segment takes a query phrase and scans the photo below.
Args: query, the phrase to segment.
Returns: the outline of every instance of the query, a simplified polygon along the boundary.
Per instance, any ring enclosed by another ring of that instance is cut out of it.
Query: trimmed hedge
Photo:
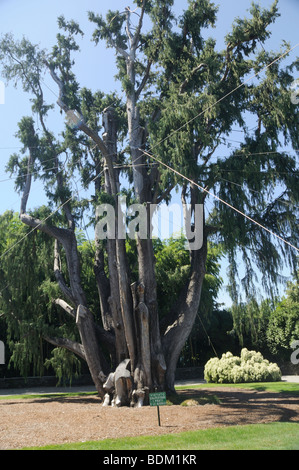
[[[206,363],[204,371],[204,377],[207,382],[218,383],[235,383],[258,382],[262,382],[281,381],[281,372],[277,364],[271,363],[266,359],[265,360],[260,352],[250,351],[243,347],[240,357],[236,356],[229,352],[222,355],[221,359],[213,358]]]

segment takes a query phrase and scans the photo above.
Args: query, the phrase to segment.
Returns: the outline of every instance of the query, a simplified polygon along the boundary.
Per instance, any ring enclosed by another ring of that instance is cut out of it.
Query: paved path
[[[293,376],[289,375],[291,376],[282,376],[282,381],[290,382],[295,383],[299,383],[299,375]]]
[[[92,384],[87,386],[63,387],[34,387],[30,388],[8,389],[0,389],[0,396],[17,395],[47,394],[66,393],[76,393],[91,392],[95,391],[95,387]],[[192,385],[205,383],[205,380],[195,379],[193,380],[176,381],[176,385]],[[283,376],[282,381],[295,383],[299,383],[299,376]]]

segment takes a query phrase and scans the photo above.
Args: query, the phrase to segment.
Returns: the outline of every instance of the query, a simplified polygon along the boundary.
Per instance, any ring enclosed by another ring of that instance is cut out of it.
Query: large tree
[[[76,322],[81,341],[75,342],[66,337],[46,339],[85,358],[97,389],[102,396],[109,369],[102,352],[102,345],[110,351],[116,365],[127,359],[124,382],[130,401],[132,392],[139,398],[150,390],[174,387],[174,374],[180,353],[191,331],[198,310],[206,267],[208,237],[212,236],[222,243],[230,261],[232,280],[237,274],[237,253],[242,254],[246,271],[243,284],[248,292],[253,285],[254,266],[262,270],[264,284],[273,285],[284,261],[295,263],[298,236],[296,203],[299,196],[295,158],[281,149],[281,141],[298,150],[298,106],[291,101],[290,87],[294,79],[293,70],[299,67],[298,61],[285,68],[281,64],[291,46],[283,42],[281,52],[269,52],[265,50],[271,24],[279,17],[277,1],[267,10],[254,3],[247,18],[237,18],[225,39],[226,49],[217,51],[215,39],[205,38],[207,29],[216,25],[217,7],[209,0],[190,0],[179,18],[174,16],[173,0],[135,0],[136,8],[108,12],[106,17],[89,12],[89,20],[95,24],[93,39],[96,44],[104,42],[115,52],[119,82],[125,98],[80,87],[73,71],[74,55],[78,50],[76,35],[84,35],[77,23],[59,17],[60,32],[52,52],[43,51],[25,39],[19,42],[7,34],[1,41],[2,76],[22,83],[24,90],[32,95],[33,111],[39,115],[40,129],[35,128],[32,118],[25,118],[20,122],[18,134],[27,156],[13,155],[8,168],[18,174],[17,186],[23,192],[20,215],[22,222],[54,238],[54,270],[62,295],[54,301]],[[82,283],[75,227],[91,204],[72,196],[72,175],[87,188],[93,187],[93,211],[95,223],[102,224],[95,216],[97,206],[103,208],[104,202],[115,208],[116,222],[122,221],[117,197],[124,194],[129,202],[142,204],[149,213],[152,205],[170,201],[174,187],[178,190],[185,208],[190,204],[184,220],[192,219],[196,230],[202,231],[203,242],[197,249],[189,242],[189,275],[177,299],[160,321],[158,305],[153,244],[149,232],[145,238],[136,231],[136,249],[138,261],[138,281],[133,283],[128,267],[126,244],[117,229],[114,239],[107,233],[107,240],[96,239],[94,273],[99,292],[101,327],[95,320],[99,312],[92,311]],[[33,173],[44,181],[46,192],[53,207],[61,206],[53,218],[41,219],[27,212],[27,201]],[[50,73],[59,93],[58,109],[68,117],[66,128],[58,137],[48,128],[47,119],[51,106],[45,102],[43,91],[43,73]],[[215,153],[235,126],[244,132],[244,143],[215,162]],[[107,73],[96,48],[93,61]],[[203,219],[199,227],[195,209],[204,206]],[[249,117],[257,122],[253,131],[246,123]],[[67,267],[66,275],[61,262],[63,252]],[[207,204],[214,206],[207,221]],[[275,238],[270,232],[280,235],[281,239]],[[231,294],[236,295],[235,282]],[[255,73],[255,80],[247,81]],[[220,199],[208,197],[212,193]]]

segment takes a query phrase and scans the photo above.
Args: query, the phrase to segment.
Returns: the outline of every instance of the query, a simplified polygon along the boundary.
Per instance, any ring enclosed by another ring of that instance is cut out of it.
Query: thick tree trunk
[[[161,343],[159,321],[157,298],[157,291],[155,267],[155,261],[152,241],[151,239],[143,240],[138,239],[137,243],[139,267],[139,277],[140,281],[144,286],[145,293],[144,296],[144,301],[148,309],[150,332],[150,343],[151,365],[152,380],[151,383],[153,389],[162,389],[164,385],[164,377],[166,366]]]
[[[79,305],[77,309],[76,322],[78,328],[86,359],[93,381],[100,396],[103,398],[105,394],[103,387],[103,383],[104,383],[108,374],[108,370],[104,371],[102,365],[102,360],[97,339],[95,328],[94,319],[91,313],[83,305]]]
[[[125,267],[121,269],[127,270],[126,263],[124,256],[125,245],[124,240],[119,239],[117,231],[118,226],[117,222],[118,218],[118,213],[117,196],[119,189],[119,181],[118,170],[108,167],[105,171],[105,181],[104,186],[105,192],[114,199],[115,218],[115,238],[107,237],[107,252],[109,275],[109,290],[103,291],[103,286],[99,285],[100,296],[102,305],[109,308],[109,317],[113,319],[110,327],[114,328],[116,349],[115,355],[116,359],[116,366],[129,356],[125,333],[125,327],[123,319],[121,303],[119,275],[120,265],[118,258],[121,257],[125,262]],[[103,118],[104,131],[103,139],[109,155],[109,161],[112,162],[112,167],[117,161],[117,126],[115,114],[113,108],[109,108],[104,111]],[[97,258],[104,255],[102,251],[101,256],[98,252]],[[100,284],[103,281],[99,279]],[[98,244],[98,239],[95,243]]]
[[[162,344],[167,367],[166,374],[166,385],[167,389],[174,391],[175,372],[180,354],[191,332],[199,306],[201,296],[202,284],[204,279],[207,254],[207,240],[205,236],[202,249],[191,252],[191,273],[190,278],[175,308],[177,313],[176,317],[166,330],[162,340]]]
[[[165,370],[166,368],[161,345],[158,312],[155,261],[153,247],[151,236],[150,205],[152,201],[152,197],[150,185],[150,179],[145,165],[146,161],[145,156],[141,149],[144,143],[145,131],[140,123],[140,115],[137,102],[140,92],[135,90],[135,56],[138,40],[136,36],[126,60],[127,66],[127,75],[131,84],[131,90],[127,95],[127,106],[128,126],[131,156],[133,167],[133,174],[135,195],[138,203],[145,205],[147,209],[147,223],[148,231],[146,239],[137,238],[137,246],[139,273],[139,283],[144,286],[144,302],[148,310],[150,339],[151,371],[151,380],[145,385],[151,389],[159,389],[163,388]],[[129,21],[129,15],[126,20]]]
[[[134,372],[134,382],[135,388],[134,393],[139,404],[148,404],[148,392],[152,389],[151,366],[150,343],[150,337],[149,314],[148,309],[144,301],[144,286],[141,284],[134,283],[131,285],[134,308],[135,332],[137,343],[137,363]]]
[[[134,329],[133,308],[125,244],[125,241],[118,232],[118,219],[122,217],[118,203],[119,183],[118,170],[112,167],[105,171],[105,191],[114,198],[115,220],[115,239],[107,238],[107,248],[110,283],[110,294],[109,301],[114,324],[116,339],[116,356],[119,362],[123,361],[126,357],[130,357],[132,373],[136,362],[136,342],[134,336]],[[112,164],[116,163],[117,155],[117,123],[113,108],[109,108],[104,111],[103,120],[105,131],[103,139],[109,155],[109,160]]]
[[[124,346],[119,343],[125,338],[127,357],[130,361],[129,365],[134,382],[135,392],[141,395],[145,390],[162,389],[164,384],[165,362],[162,351],[159,326],[155,272],[155,262],[152,242],[149,232],[147,239],[141,239],[137,236],[137,250],[139,270],[139,278],[138,287],[130,288],[130,281],[125,244],[122,234],[118,233],[118,220],[123,217],[118,204],[116,189],[118,185],[118,175],[114,172],[106,170],[105,175],[105,191],[115,199],[115,240],[107,239],[107,247],[110,289],[110,306],[116,334],[116,347],[123,352],[117,355],[119,362],[123,359]],[[127,101],[131,153],[133,162],[134,188],[138,202],[143,203],[149,198],[148,183],[145,170],[140,164],[141,153],[139,149],[143,136],[143,131],[140,127],[138,110],[136,105],[134,92]],[[105,132],[103,139],[110,156],[117,155],[117,129],[113,109],[108,109],[105,113],[104,120]],[[121,309],[121,322],[117,322],[123,326],[124,336],[120,334],[118,339],[115,319]],[[150,214],[150,204],[148,204],[148,214]]]

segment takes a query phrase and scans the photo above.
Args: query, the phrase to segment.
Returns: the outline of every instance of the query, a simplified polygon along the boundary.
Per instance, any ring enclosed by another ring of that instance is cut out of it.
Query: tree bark
[[[152,389],[151,355],[150,340],[149,312],[144,300],[144,285],[135,283],[131,285],[134,302],[135,322],[137,345],[137,353],[138,361],[134,373],[134,381],[136,388],[136,394],[140,396],[144,399],[145,393]],[[148,399],[148,393],[146,393],[145,403],[147,403]]]
[[[119,363],[128,357],[131,359],[131,367],[134,367],[136,357],[135,344],[133,333],[132,302],[126,253],[125,241],[118,232],[118,221],[121,215],[117,197],[119,192],[119,180],[118,171],[112,165],[111,169],[105,172],[105,191],[114,198],[115,220],[115,239],[107,238],[107,249],[110,283],[110,293],[109,302],[114,322],[116,341],[116,356]],[[103,139],[113,165],[116,162],[117,156],[117,123],[113,108],[107,108],[104,112],[103,121],[105,131]]]
[[[155,267],[155,261],[153,247],[151,239],[145,240],[138,239],[137,243],[139,267],[139,278],[140,282],[144,287],[144,302],[148,310],[150,333],[151,368],[152,378],[151,387],[155,389],[162,389],[164,385],[164,377],[166,366],[162,348],[160,333],[157,297],[157,291]]]
[[[80,357],[84,360],[86,360],[84,349],[82,345],[76,342],[74,342],[66,338],[59,338],[55,337],[43,336],[43,339],[56,347],[59,347],[64,348],[75,354]]]
[[[103,387],[103,383],[104,383],[108,374],[108,370],[104,371],[102,365],[101,366],[102,360],[99,350],[95,329],[94,320],[92,314],[83,305],[79,305],[77,309],[76,322],[84,350],[85,357],[94,383],[99,394],[103,398],[105,394]]]
[[[162,344],[167,367],[165,380],[167,389],[174,391],[175,372],[180,354],[191,332],[199,306],[201,296],[202,284],[206,273],[207,243],[207,238],[205,233],[202,249],[191,251],[191,271],[190,278],[182,292],[179,300],[175,308],[177,313],[176,317],[166,330],[162,340]]]
[[[158,312],[156,280],[155,267],[155,261],[150,227],[149,210],[152,199],[150,184],[150,178],[147,173],[145,156],[141,149],[143,145],[145,136],[145,132],[140,123],[140,115],[138,105],[138,98],[141,92],[140,88],[136,91],[135,67],[136,51],[138,45],[140,29],[142,24],[142,18],[140,18],[139,29],[133,39],[132,38],[130,51],[126,59],[127,69],[127,75],[131,85],[130,89],[127,93],[127,104],[126,102],[128,124],[129,142],[133,168],[134,189],[136,198],[139,203],[146,205],[148,214],[147,225],[149,229],[146,239],[137,238],[138,265],[139,267],[139,283],[144,285],[144,302],[148,310],[150,333],[151,365],[151,379],[147,386],[158,388],[163,387],[165,368],[165,364],[161,344],[159,325]],[[147,79],[143,79],[142,86],[144,87]],[[129,11],[127,14],[127,23],[129,20]],[[147,70],[146,77],[148,78],[149,70]],[[144,6],[141,14],[144,15]]]

